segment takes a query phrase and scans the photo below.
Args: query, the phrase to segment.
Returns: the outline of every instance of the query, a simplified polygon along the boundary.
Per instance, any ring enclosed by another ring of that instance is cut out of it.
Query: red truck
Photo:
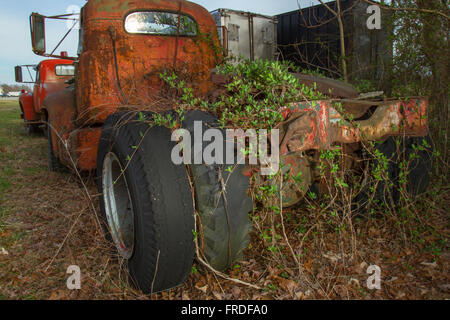
[[[33,83],[33,92],[23,91],[19,98],[19,103],[22,114],[20,115],[24,121],[27,132],[32,133],[36,131],[39,127],[46,125],[47,116],[45,112],[42,108],[42,104],[45,98],[51,94],[65,89],[67,85],[66,82],[74,76],[74,70],[73,60],[61,59],[50,59],[41,61],[38,65],[23,65],[15,67],[15,74],[16,82],[21,83]],[[24,69],[26,73],[33,81],[24,81]],[[61,56],[65,57],[66,53],[61,53]]]
[[[175,287],[184,282],[190,273],[196,250],[193,240],[198,239],[200,253],[211,266],[222,271],[241,258],[250,241],[249,236],[252,226],[249,215],[254,207],[249,192],[251,175],[259,173],[247,165],[239,165],[230,172],[225,165],[177,164],[170,157],[177,144],[171,139],[172,131],[164,126],[149,126],[145,118],[175,111],[178,106],[162,104],[163,86],[161,75],[164,70],[177,67],[190,76],[197,95],[210,96],[219,91],[220,80],[213,71],[224,59],[214,19],[206,9],[189,1],[167,0],[89,0],[81,10],[79,55],[75,58],[73,84],[64,89],[62,78],[57,91],[45,96],[36,89],[34,112],[26,119],[49,123],[48,136],[51,168],[56,169],[61,164],[83,171],[96,171],[102,220],[105,225],[107,237],[114,243],[120,256],[126,261],[133,282],[146,293],[161,291]],[[321,101],[300,101],[278,111],[285,117],[279,143],[282,163],[291,165],[291,174],[302,174],[303,179],[296,188],[282,187],[284,207],[298,203],[320,178],[319,164],[322,152],[332,149],[337,144],[344,145],[351,167],[363,163],[364,142],[383,141],[383,152],[393,154],[391,137],[400,136],[407,138],[410,148],[415,138],[422,141],[428,134],[427,98],[416,98],[401,100],[361,100],[353,90],[342,90],[333,80],[313,79],[325,94],[330,93],[331,98]],[[408,181],[412,193],[423,192],[428,182],[431,159],[422,153]],[[45,46],[45,21],[51,18],[33,12],[31,16],[32,47],[36,54],[48,57]],[[214,114],[192,109],[184,118],[181,126],[189,131],[195,131],[195,123],[201,121],[204,125],[220,127]],[[308,83],[312,79],[299,75],[299,80]],[[353,121],[348,121],[344,113],[352,114]],[[336,101],[341,104],[343,110],[336,109]]]

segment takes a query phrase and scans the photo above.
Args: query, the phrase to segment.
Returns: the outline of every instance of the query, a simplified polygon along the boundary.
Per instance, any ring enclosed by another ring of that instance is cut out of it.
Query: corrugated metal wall
[[[335,78],[342,76],[340,64],[341,51],[340,44],[340,34],[338,22],[333,13],[323,5],[319,5],[278,15],[278,48],[281,59],[293,61],[297,65],[305,69],[318,69]],[[390,32],[386,22],[391,15],[383,10],[382,15],[383,26],[381,30],[368,30],[366,23],[370,15],[366,13],[368,3],[358,0],[341,0],[341,5],[344,12],[344,25],[348,67],[351,78],[371,79],[379,83],[387,80],[386,68],[390,65],[392,58],[392,46],[389,37]],[[335,1],[327,4],[337,12],[337,5]]]

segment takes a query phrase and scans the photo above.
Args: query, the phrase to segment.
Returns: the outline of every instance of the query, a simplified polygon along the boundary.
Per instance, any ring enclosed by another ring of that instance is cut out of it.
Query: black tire
[[[375,145],[375,152],[379,152],[384,158],[384,160],[375,159],[373,155],[367,156],[372,159],[368,162],[368,171],[364,172],[366,174],[361,191],[357,195],[353,203],[355,211],[361,216],[368,217],[372,211],[383,211],[386,207],[392,208],[396,200],[397,194],[395,190],[395,182],[397,175],[397,150],[394,138],[389,138],[383,143]],[[381,180],[376,178],[374,172],[381,173],[383,174]]]
[[[39,125],[31,124],[25,124],[25,130],[28,135],[34,135],[39,133],[40,132]]]
[[[185,166],[176,166],[171,160],[171,151],[175,145],[171,140],[171,132],[167,128],[159,127],[149,128],[148,124],[132,120],[126,113],[118,113],[109,117],[104,124],[98,150],[98,167],[97,172],[99,193],[103,193],[103,165],[108,153],[112,153],[118,158],[124,171],[124,177],[127,183],[132,209],[134,213],[134,244],[132,256],[127,259],[128,270],[133,284],[147,294],[167,290],[178,286],[186,280],[191,271],[195,251],[193,231],[194,227],[194,213],[192,197],[188,176]],[[100,205],[104,222],[108,225],[104,197],[100,195]],[[111,234],[108,227],[107,236],[111,239]]]
[[[250,178],[242,174],[243,165],[233,166],[233,170],[227,170],[231,167],[227,165],[189,165],[195,191],[196,206],[201,222],[200,244],[208,263],[216,270],[223,271],[231,267],[233,263],[242,259],[244,250],[248,247],[250,241],[249,236],[252,226],[249,215],[253,208],[253,203],[247,192],[250,186]],[[194,132],[194,121],[203,121],[203,131],[212,127],[218,127],[216,117],[199,111],[191,111],[185,117],[183,127],[190,132],[192,137]]]
[[[403,153],[399,158],[399,160],[405,162],[407,165],[407,181],[406,185],[409,196],[413,198],[424,194],[429,186],[432,174],[433,160],[433,144],[430,136],[424,137],[415,137],[405,138],[402,144],[402,149]]]
[[[370,175],[366,177],[366,181],[361,191],[355,199],[355,204],[357,212],[364,216],[368,216],[371,209],[384,209],[387,207],[394,209],[399,202],[401,194],[400,186],[401,164],[403,162],[407,165],[406,190],[409,197],[414,198],[424,193],[429,186],[432,170],[432,143],[430,137],[412,138],[414,137],[406,137],[397,146],[396,138],[390,138],[375,147],[387,160],[386,166],[380,161],[376,159],[372,159],[369,163]],[[380,181],[374,178],[371,174],[380,167],[384,168],[386,178]],[[426,147],[417,148],[423,145],[424,140]],[[417,155],[411,158],[413,154]]]
[[[48,142],[48,166],[50,171],[55,172],[60,172],[64,168],[59,159],[54,153],[53,148],[52,129],[49,118],[48,121],[47,127],[45,131]]]

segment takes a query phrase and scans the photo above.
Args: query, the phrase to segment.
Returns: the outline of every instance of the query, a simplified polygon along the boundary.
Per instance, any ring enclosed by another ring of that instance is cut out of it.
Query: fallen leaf
[[[445,292],[450,292],[450,284],[446,284],[442,285],[438,285],[438,288]]]
[[[401,299],[405,297],[407,295],[403,292],[398,292],[397,297],[395,298],[400,299]]]
[[[9,255],[8,251],[5,251],[7,250],[2,247],[0,251],[0,254],[5,255]]]
[[[273,268],[269,266],[266,268],[268,268],[269,274],[267,277],[267,279],[272,279],[277,276],[281,273],[281,272],[282,271],[277,268]]]
[[[340,254],[336,254],[330,251],[330,252],[322,254],[324,255],[322,256],[330,260],[334,263],[335,263],[342,259],[342,255]]]
[[[305,298],[308,299],[311,295],[312,297],[312,293],[313,294],[311,290],[308,289],[305,293]]]
[[[306,261],[303,265],[307,272],[310,273],[311,273],[311,269],[313,262],[312,258],[311,260],[310,258],[307,263]]]
[[[213,296],[218,300],[223,300],[223,299],[221,294],[217,292],[213,292]]]
[[[295,295],[296,300],[304,300],[305,298],[305,294],[303,292],[299,291],[300,292],[296,292]]]
[[[447,252],[443,252],[441,256],[442,258],[446,260],[450,260],[450,252],[446,251]]]
[[[195,288],[206,294],[206,293],[208,289],[208,285],[206,285],[202,287],[196,286]]]
[[[420,292],[420,293],[422,296],[427,294],[427,293],[430,291],[424,288],[419,288]]]
[[[182,300],[184,301],[191,300],[189,294],[185,291],[183,291],[182,296]]]
[[[373,227],[370,227],[369,230],[369,235],[372,236],[378,236],[380,235],[380,231],[377,229]]]
[[[437,265],[436,261],[432,263],[424,262],[422,262],[421,265],[434,268],[438,266]]]
[[[366,271],[368,267],[368,264],[366,262],[362,262],[360,265],[360,268],[364,271]]]
[[[297,288],[297,284],[292,280],[284,279],[285,278],[280,278],[279,280],[279,284],[281,288],[285,291],[289,292],[292,296],[293,295],[296,288]]]
[[[254,270],[252,270],[252,271],[254,278],[259,278],[260,277],[262,273],[258,271]]]
[[[231,292],[233,296],[234,299],[237,300],[240,298],[241,293],[241,289],[238,287],[236,286],[232,288]]]
[[[360,283],[358,279],[354,278],[351,278],[348,283],[349,283],[349,285],[355,284],[358,288],[360,287]]]
[[[385,281],[385,283],[388,283],[393,282],[399,279],[397,278],[399,277],[393,277],[390,279]]]
[[[260,300],[264,297],[259,294],[255,294],[254,296],[253,294],[252,300],[256,301],[259,300]]]
[[[67,297],[66,292],[63,290],[59,290],[52,292],[49,298],[49,300],[62,300]]]

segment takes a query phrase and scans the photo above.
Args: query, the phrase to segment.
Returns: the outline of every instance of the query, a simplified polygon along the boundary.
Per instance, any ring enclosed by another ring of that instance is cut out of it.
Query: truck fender
[[[19,103],[23,114],[23,119],[26,121],[37,121],[39,120],[39,116],[35,113],[33,106],[33,98],[32,93],[28,92],[22,93],[19,99]]]
[[[53,93],[49,95],[43,100],[42,109],[42,113],[45,118],[44,121],[50,123],[51,127],[47,128],[52,132],[51,134],[54,154],[57,155],[61,160],[64,156],[65,150],[63,143],[68,140],[70,133],[77,128],[75,124],[77,117],[77,113],[75,97],[75,91],[73,87],[69,87],[64,90]]]

